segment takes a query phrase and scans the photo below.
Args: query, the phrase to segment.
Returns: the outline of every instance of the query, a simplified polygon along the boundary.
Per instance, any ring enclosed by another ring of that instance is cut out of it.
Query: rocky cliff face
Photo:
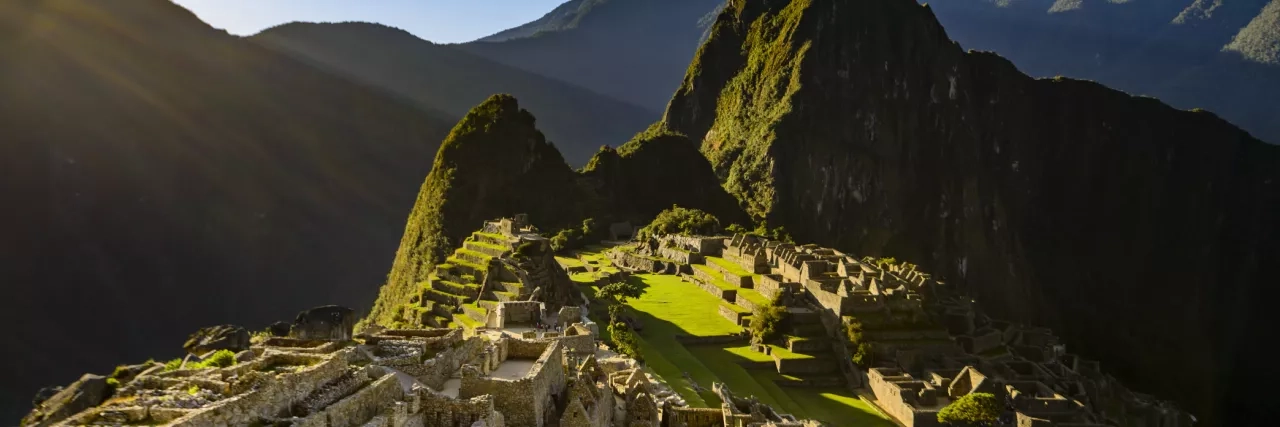
[[[1134,388],[1175,400],[1212,425],[1251,403],[1247,377],[1271,372],[1247,348],[1262,332],[1262,301],[1271,294],[1262,267],[1279,263],[1280,152],[1206,111],[1178,111],[1150,98],[1135,98],[1090,82],[1065,79],[1035,80],[1020,73],[1011,63],[990,53],[967,53],[949,39],[929,8],[907,0],[848,2],[832,0],[734,0],[721,15],[665,115],[666,127],[696,137],[723,183],[756,218],[786,227],[796,238],[869,255],[888,255],[916,262],[970,291],[1000,316],[1051,326],[1071,347],[1099,360]]]

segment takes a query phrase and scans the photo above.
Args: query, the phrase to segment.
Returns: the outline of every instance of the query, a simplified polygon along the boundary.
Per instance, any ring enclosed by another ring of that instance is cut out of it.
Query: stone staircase
[[[801,377],[808,376],[815,377],[812,381],[806,380],[798,384],[783,384],[788,385],[803,386],[810,383],[825,384],[829,382],[816,379],[839,372],[838,360],[831,347],[831,341],[818,313],[806,308],[788,307],[788,316],[790,323],[785,344],[787,353],[776,351],[771,352],[779,373]]]
[[[521,266],[511,263],[510,256],[518,239],[498,234],[479,232],[474,233],[441,264],[437,265],[427,281],[420,284],[421,290],[417,298],[403,308],[402,318],[413,326],[440,328],[458,326],[474,327],[483,325],[489,311],[494,310],[498,301],[516,301],[532,292],[524,286],[518,270]]]

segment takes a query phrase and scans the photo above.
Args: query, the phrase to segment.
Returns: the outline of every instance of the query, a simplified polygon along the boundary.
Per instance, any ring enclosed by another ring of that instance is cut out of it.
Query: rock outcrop
[[[250,344],[250,335],[245,328],[232,325],[217,326],[202,328],[192,335],[186,342],[183,347],[188,353],[202,355],[212,351],[225,350],[236,352],[247,350]]]
[[[111,391],[108,385],[106,377],[90,374],[86,374],[77,381],[38,403],[33,411],[22,420],[21,425],[26,426],[48,426],[59,422],[79,412],[98,405],[108,397]]]
[[[1064,79],[1034,80],[997,55],[964,51],[948,38],[928,7],[906,0],[864,2],[735,0],[722,13],[665,115],[666,127],[697,138],[723,183],[757,219],[784,226],[796,239],[872,255],[889,255],[915,262],[982,299],[993,315],[1052,327],[1073,348],[1108,363],[1108,369],[1136,389],[1170,397],[1211,425],[1222,421],[1226,404],[1266,406],[1249,388],[1249,378],[1269,365],[1247,348],[1265,332],[1264,306],[1275,293],[1261,269],[1280,262],[1276,217],[1280,217],[1280,152],[1206,111],[1178,111],[1153,99],[1132,97],[1094,83]]]
[[[351,339],[356,321],[354,310],[345,307],[330,305],[307,310],[298,314],[290,330],[290,337],[305,340],[322,340],[347,341]]]

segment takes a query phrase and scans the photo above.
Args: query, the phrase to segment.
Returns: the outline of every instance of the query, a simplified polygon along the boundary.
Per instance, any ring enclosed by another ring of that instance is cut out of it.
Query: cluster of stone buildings
[[[598,345],[598,326],[586,318],[584,306],[547,301],[546,292],[530,291],[527,298],[493,301],[481,325],[440,328],[418,324],[369,327],[355,335],[353,311],[332,305],[301,313],[292,325],[273,325],[271,336],[257,336],[247,341],[243,328],[219,327],[189,342],[192,354],[180,364],[143,363],[109,382],[98,376],[93,382],[97,392],[87,393],[91,383],[84,379],[40,403],[24,425],[101,425],[385,427],[557,427],[699,427],[812,426],[751,399],[741,399],[717,384],[716,391],[724,402],[720,408],[690,408],[668,387],[639,368],[636,361],[614,353]],[[520,251],[519,244],[538,241],[518,219],[488,222],[483,233],[510,239],[508,250],[493,256],[493,264],[511,262],[518,268],[515,275],[521,284],[555,284],[559,277],[542,277],[522,266],[540,247],[517,256],[507,251]],[[438,315],[470,315],[462,309],[476,307],[478,299],[461,301]],[[208,361],[227,351],[235,352],[234,362],[209,367]],[[432,311],[445,304],[420,304],[433,299],[423,298],[413,302]],[[564,276],[563,269],[546,268],[547,276]],[[495,283],[487,277],[476,282],[483,287]],[[455,276],[441,275],[432,278],[444,280]]]
[[[792,318],[803,319],[817,314],[823,327],[819,336],[803,339],[804,350],[825,352],[821,345],[828,342],[850,387],[866,390],[865,397],[905,426],[938,426],[937,413],[954,400],[973,392],[993,393],[1006,403],[1005,424],[1020,426],[1125,426],[1178,427],[1194,425],[1194,418],[1165,401],[1128,390],[1114,378],[1102,372],[1098,363],[1067,352],[1050,330],[993,319],[984,314],[975,300],[955,292],[910,264],[860,259],[833,249],[775,241],[740,233],[731,237],[698,237],[668,236],[641,243],[640,258],[688,264],[713,256],[733,263],[752,274],[747,278],[706,262],[707,268],[663,267],[686,274],[706,289],[740,305],[750,305],[739,294],[754,291],[771,300],[780,294],[792,296],[787,304]],[[850,342],[848,328],[858,328],[860,339],[871,349],[864,367],[847,363],[858,343]],[[737,295],[726,294],[725,287],[704,286],[721,273],[738,288]],[[724,313],[733,320],[743,322],[742,313]],[[795,345],[793,336],[785,345]]]

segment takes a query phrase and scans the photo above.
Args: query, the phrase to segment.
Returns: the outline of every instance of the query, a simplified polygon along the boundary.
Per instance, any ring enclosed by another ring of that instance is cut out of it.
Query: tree
[[[718,219],[714,216],[701,210],[684,208],[672,205],[672,208],[662,211],[651,223],[640,230],[639,234],[641,238],[645,238],[670,234],[699,235],[705,235],[719,232],[721,227]]]
[[[995,395],[988,393],[970,393],[954,401],[939,412],[937,418],[940,423],[957,426],[994,426],[1003,411],[1002,405]]]
[[[626,280],[607,284],[598,290],[596,294],[597,298],[608,302],[610,306],[619,306],[626,303],[629,298],[638,298],[644,294],[644,285],[638,281]]]
[[[784,327],[786,308],[781,299],[781,292],[772,302],[757,307],[751,318],[749,326],[752,340],[753,343],[765,343],[773,341],[779,338]]]

